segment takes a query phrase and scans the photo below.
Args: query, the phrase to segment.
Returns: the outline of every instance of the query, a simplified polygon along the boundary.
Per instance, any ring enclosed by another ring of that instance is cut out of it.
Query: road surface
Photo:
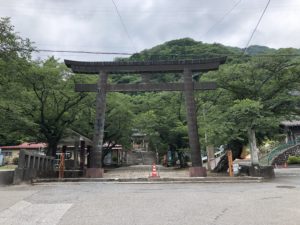
[[[86,224],[91,225],[157,225],[239,225],[243,224],[252,225],[300,225],[300,171],[289,172],[280,170],[278,178],[270,182],[258,183],[207,184],[203,183],[177,184],[143,184],[109,183],[68,183],[37,185],[25,185],[0,187],[0,224],[9,225],[82,225]]]

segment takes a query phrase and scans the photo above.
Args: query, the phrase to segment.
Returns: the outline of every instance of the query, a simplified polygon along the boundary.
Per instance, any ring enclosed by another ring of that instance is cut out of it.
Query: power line
[[[268,1],[258,21],[249,39],[247,43],[243,54],[246,54],[248,49],[248,47],[258,27],[268,7],[271,1],[272,0],[268,0]]]
[[[234,4],[232,8],[225,13],[222,17],[207,30],[207,31],[202,35],[205,36],[219,24],[222,23],[227,16],[240,4],[242,0],[240,0]]]
[[[84,54],[88,54],[105,55],[126,55],[128,56],[133,54],[134,53],[120,52],[110,52],[94,51],[90,51],[74,50],[60,50],[44,49],[37,49],[32,51],[37,52],[44,52],[61,53],[71,53]]]
[[[126,26],[120,13],[116,4],[114,0],[111,0],[115,8],[117,14],[123,27],[126,34],[133,47],[136,52],[137,52],[137,49],[130,35]]]
[[[42,49],[12,48],[11,51],[20,51],[25,50],[23,51],[40,52],[61,53],[65,53],[84,54],[105,55],[119,55],[130,56],[135,54],[139,54],[141,53],[120,52],[114,52],[94,51],[74,50],[64,50],[46,49]],[[270,57],[274,58],[279,57],[296,57],[300,56],[300,53],[280,54],[264,53],[258,54],[260,53],[253,55],[250,56],[259,57]],[[154,57],[162,57],[160,58],[169,57],[189,57],[201,58],[201,54],[200,57],[199,56],[199,54],[159,54],[155,53],[157,54],[150,54],[147,56]],[[228,56],[240,56],[240,52],[234,53],[221,53],[205,52],[202,56],[203,57],[209,57]]]
[[[130,56],[136,53],[115,52],[101,52],[83,51],[57,50],[53,50],[35,49],[37,50],[33,50],[33,52],[39,52],[66,53],[86,54],[103,55],[119,55]],[[174,57],[174,58],[182,56],[199,58],[199,54],[168,54],[164,55],[158,54],[150,54],[147,56],[154,57],[162,57],[160,58],[169,57]],[[264,57],[268,58],[268,57],[272,58],[281,57],[296,57],[300,56],[300,54],[275,54],[277,55],[269,54],[255,54],[250,56],[259,57]],[[222,53],[208,53],[210,58],[211,57],[224,56],[240,56],[240,54],[238,53],[228,53],[230,54]],[[209,56],[201,56],[203,57],[207,57]]]

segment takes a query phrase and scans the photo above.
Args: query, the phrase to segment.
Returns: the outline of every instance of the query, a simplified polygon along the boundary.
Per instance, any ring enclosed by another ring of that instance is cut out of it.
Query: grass
[[[3,165],[5,166],[0,166],[0,170],[13,170],[18,166],[16,165]]]

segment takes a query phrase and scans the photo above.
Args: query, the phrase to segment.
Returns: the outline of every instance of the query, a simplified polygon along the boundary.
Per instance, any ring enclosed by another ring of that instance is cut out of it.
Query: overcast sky
[[[40,49],[67,50],[99,51],[106,52],[126,52],[133,53],[175,39],[189,37],[195,40],[210,43],[216,42],[232,46],[245,47],[256,24],[268,0],[130,0],[115,0],[120,16],[118,14],[112,0],[0,0],[0,17],[11,17],[13,24],[22,37],[28,37],[34,42],[36,47]],[[300,0],[272,0],[250,44],[264,45],[275,48],[288,47],[300,48]],[[115,56],[66,53],[55,53],[55,57],[77,60],[112,60]],[[39,53],[39,56],[44,57],[51,53]]]

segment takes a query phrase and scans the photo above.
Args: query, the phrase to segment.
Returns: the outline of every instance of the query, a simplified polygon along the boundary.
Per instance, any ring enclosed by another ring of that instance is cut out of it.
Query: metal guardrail
[[[284,144],[277,147],[270,152],[268,158],[268,166],[272,160],[278,155],[284,151],[288,148],[297,145],[294,143],[286,143],[288,144]]]
[[[225,150],[221,150],[219,151],[214,153],[215,157],[220,157],[224,152],[225,154]],[[205,162],[203,161],[207,161],[207,156],[203,156],[205,157],[202,157],[202,161]]]

